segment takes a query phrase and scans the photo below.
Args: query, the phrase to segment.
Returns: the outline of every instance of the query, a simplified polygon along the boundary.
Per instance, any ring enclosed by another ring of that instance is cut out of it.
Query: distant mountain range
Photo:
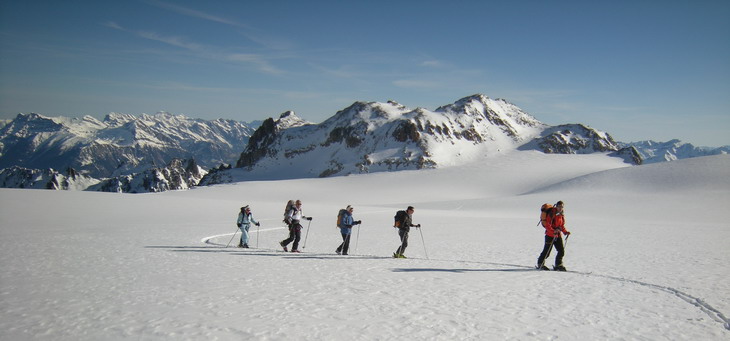
[[[666,142],[643,141],[628,143],[621,143],[620,145],[626,147],[630,146],[637,149],[641,157],[643,163],[655,163],[704,156],[724,154],[730,153],[730,146],[714,147],[696,147],[689,143],[684,143],[677,139]]]
[[[88,116],[79,119],[51,118],[35,114],[21,114],[0,127],[0,169],[0,187],[79,189],[119,192],[146,192],[189,188],[193,186],[245,180],[337,176],[363,173],[456,166],[481,158],[517,150],[536,150],[546,153],[579,154],[600,152],[619,157],[632,164],[666,161],[728,152],[728,147],[702,148],[675,141],[660,143],[649,141],[630,143],[617,142],[608,134],[580,124],[548,126],[505,100],[473,95],[432,111],[421,108],[410,109],[396,102],[356,102],[319,124],[304,121],[291,111],[283,113],[279,118],[251,124],[227,120],[206,121],[163,113],[139,116],[110,114],[102,122]]]
[[[81,118],[47,117],[36,114],[21,114],[0,128],[0,169],[16,166],[40,169],[51,168],[61,170],[72,168],[78,174],[99,178],[130,174],[166,165],[174,158],[193,159],[203,167],[211,168],[234,159],[246,145],[255,128],[245,123],[223,119],[209,121],[161,112],[154,115],[136,116],[112,113],[100,121],[90,116]]]

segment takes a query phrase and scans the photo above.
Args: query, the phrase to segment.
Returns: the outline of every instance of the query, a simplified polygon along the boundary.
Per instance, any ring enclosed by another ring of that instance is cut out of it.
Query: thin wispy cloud
[[[111,21],[107,21],[109,22],[103,23],[104,26],[118,30],[126,31],[125,30],[125,29],[115,22]]]
[[[362,77],[365,72],[356,70],[356,69],[347,65],[344,66],[332,67],[325,66],[318,63],[310,62],[308,65],[319,73],[327,75],[332,77],[344,79],[350,79],[360,77]]]
[[[159,34],[155,32],[147,31],[138,31],[136,34],[143,38],[160,42],[174,46],[190,50],[201,50],[201,45],[187,41],[185,38],[173,36],[164,36]]]
[[[196,10],[181,6],[161,1],[149,0],[148,3],[157,7],[177,13],[183,15],[210,21],[238,27],[244,27],[246,26],[233,20],[228,19],[215,15],[201,11]]]
[[[224,61],[248,64],[252,65],[261,72],[269,74],[281,74],[284,72],[277,68],[267,60],[265,56],[258,54],[233,53],[222,51],[223,49],[207,46],[193,42],[183,37],[164,35],[151,31],[145,31],[128,29],[113,21],[108,21],[102,25],[117,30],[130,33],[142,38],[159,42],[172,46],[195,52],[200,57],[220,61]]]
[[[229,54],[226,56],[226,60],[238,62],[251,63],[257,66],[260,71],[271,74],[281,74],[284,72],[274,66],[268,61],[260,55],[254,54]]]
[[[187,41],[185,38],[174,36],[167,36],[159,34],[155,32],[149,31],[139,31],[128,29],[113,21],[110,21],[103,24],[105,26],[114,29],[134,34],[142,38],[155,41],[161,42],[170,45],[191,50],[199,50],[202,46],[199,44]]]
[[[294,43],[288,40],[279,38],[272,37],[260,32],[254,28],[242,23],[209,13],[161,1],[153,0],[147,0],[149,4],[178,14],[231,26],[244,29],[240,33],[253,42],[270,49],[277,50],[288,50],[294,47]]]
[[[425,61],[422,61],[420,65],[424,67],[430,67],[435,68],[444,67],[445,65],[442,61],[434,60],[429,60]]]
[[[433,88],[438,87],[439,83],[434,81],[420,80],[410,80],[405,79],[401,80],[396,80],[392,82],[396,86],[404,88]]]

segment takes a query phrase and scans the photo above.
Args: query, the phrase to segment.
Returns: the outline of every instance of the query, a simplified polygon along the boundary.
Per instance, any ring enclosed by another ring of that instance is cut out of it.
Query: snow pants
[[[543,264],[546,258],[550,256],[551,251],[553,246],[558,252],[554,263],[556,267],[563,265],[564,247],[562,237],[558,237],[554,238],[546,235],[545,240],[544,248],[538,259],[538,265]]]
[[[400,228],[398,232],[399,235],[401,240],[401,244],[396,251],[395,254],[402,255],[405,251],[408,245],[409,230],[408,230],[404,228]]]
[[[351,238],[351,234],[347,234],[343,233],[341,235],[343,239],[343,241],[338,247],[336,251],[337,252],[347,256],[348,253],[350,240]]]
[[[250,224],[242,224],[239,228],[241,231],[242,232],[241,237],[241,244],[247,245],[249,241],[249,232]]]
[[[289,238],[286,239],[282,241],[282,245],[286,246],[287,245],[293,241],[292,251],[298,250],[298,245],[301,239],[301,230],[304,228],[298,223],[294,223],[296,224],[292,224],[289,228]]]

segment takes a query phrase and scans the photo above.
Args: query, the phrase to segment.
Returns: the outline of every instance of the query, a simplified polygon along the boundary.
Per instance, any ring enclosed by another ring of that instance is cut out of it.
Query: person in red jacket
[[[545,241],[544,248],[538,259],[536,268],[542,270],[549,270],[549,268],[544,265],[546,258],[549,257],[553,245],[557,251],[554,268],[553,269],[557,271],[566,271],[566,269],[563,265],[564,247],[562,236],[562,234],[569,235],[571,234],[565,227],[564,208],[564,204],[562,201],[558,201],[555,206],[548,211],[548,216],[543,225],[545,229]]]

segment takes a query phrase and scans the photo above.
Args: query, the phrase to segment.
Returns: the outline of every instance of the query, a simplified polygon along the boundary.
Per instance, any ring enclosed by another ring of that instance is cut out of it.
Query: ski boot
[[[564,272],[568,270],[562,265],[556,265],[558,266],[554,266],[553,269],[555,271],[562,271]]]

